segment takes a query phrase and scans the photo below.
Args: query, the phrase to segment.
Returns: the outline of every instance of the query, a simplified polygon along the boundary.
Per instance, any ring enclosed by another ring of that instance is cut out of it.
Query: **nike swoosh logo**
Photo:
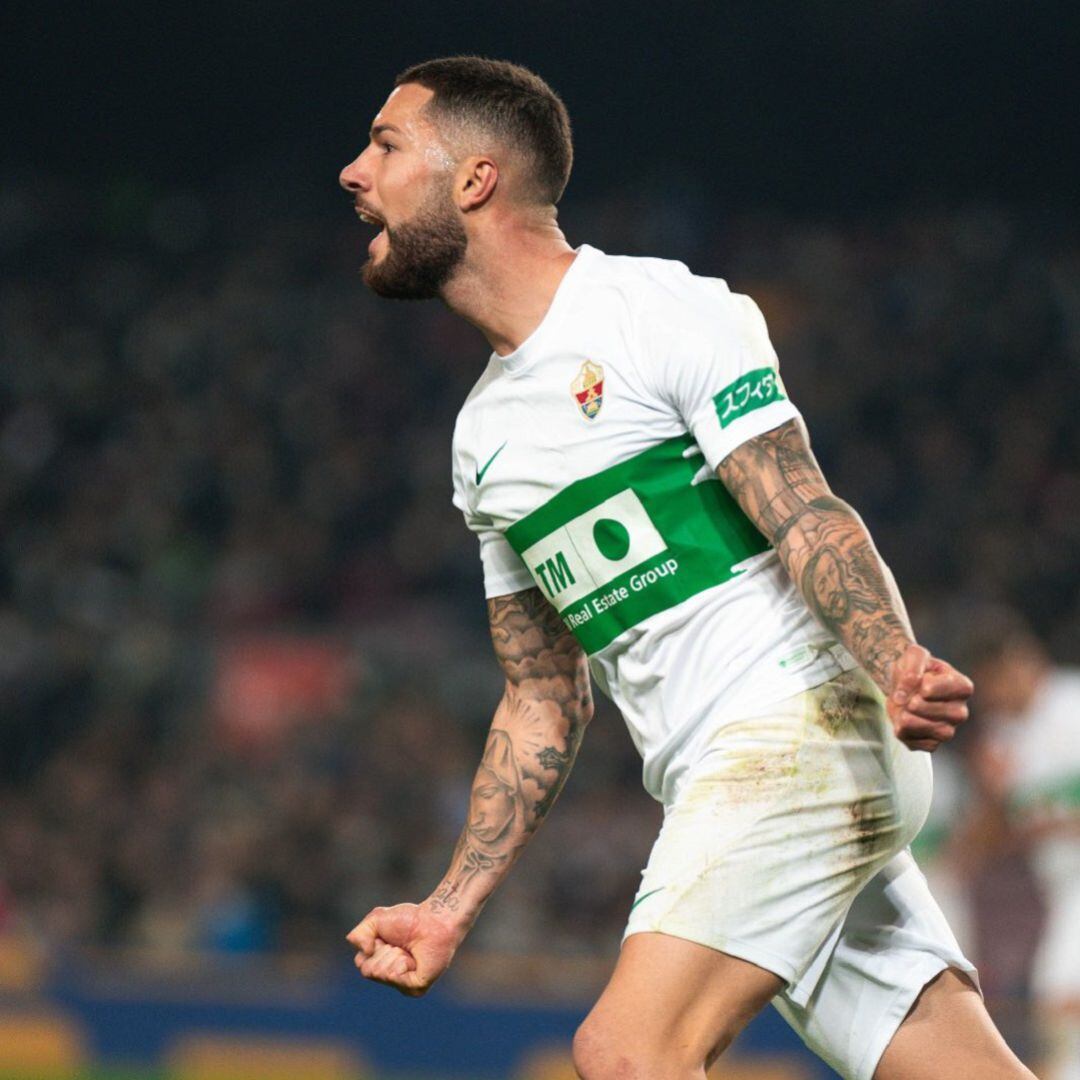
[[[632,906],[630,910],[631,912],[641,903],[656,893],[663,890],[665,887],[661,886],[646,893],[637,899]]]
[[[482,468],[478,467],[476,471],[476,484],[479,485],[482,481],[484,476],[491,465],[508,443],[508,439],[495,451]]]

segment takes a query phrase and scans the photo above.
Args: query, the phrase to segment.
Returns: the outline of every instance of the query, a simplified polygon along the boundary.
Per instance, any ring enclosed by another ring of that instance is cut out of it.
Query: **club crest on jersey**
[[[572,392],[584,417],[591,421],[599,414],[603,401],[603,388],[604,374],[602,366],[586,359],[571,385]]]

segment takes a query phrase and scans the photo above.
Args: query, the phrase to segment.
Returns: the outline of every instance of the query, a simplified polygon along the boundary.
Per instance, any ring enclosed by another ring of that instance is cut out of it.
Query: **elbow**
[[[574,689],[576,700],[577,721],[580,728],[584,729],[592,719],[595,711],[591,680],[587,664],[582,663],[576,675],[574,682]]]
[[[584,729],[592,719],[594,714],[594,703],[591,678],[586,655],[579,645],[575,643],[573,670],[566,672],[570,676],[566,685],[567,694],[565,699],[571,708],[578,727]]]
[[[579,726],[583,728],[587,727],[594,715],[595,709],[591,693],[585,695],[579,705],[578,720]]]
[[[591,681],[586,670],[584,678],[579,676],[565,686],[565,693],[561,697],[560,705],[564,716],[578,732],[583,732],[593,718],[594,712],[594,704]]]

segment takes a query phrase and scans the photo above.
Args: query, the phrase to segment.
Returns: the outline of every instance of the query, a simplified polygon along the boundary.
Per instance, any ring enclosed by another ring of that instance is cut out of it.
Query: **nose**
[[[345,190],[353,194],[365,191],[370,187],[370,181],[362,166],[363,154],[362,154],[342,169],[339,178],[339,184]]]

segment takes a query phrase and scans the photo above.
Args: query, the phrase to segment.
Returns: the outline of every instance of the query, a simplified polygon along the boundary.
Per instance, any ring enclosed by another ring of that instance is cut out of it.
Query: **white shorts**
[[[906,848],[926,818],[932,788],[930,755],[908,751],[894,736],[879,692],[862,670],[855,670],[753,715],[725,724],[679,788],[666,814],[629,918],[626,934],[656,931],[699,943],[773,971],[788,984],[775,1005],[809,1046],[845,1077],[869,1080],[884,1049],[926,982],[949,965],[973,973]]]
[[[1031,987],[1038,1004],[1051,1007],[1075,1006],[1080,1000],[1080,917],[1080,881],[1059,881],[1048,887],[1045,882],[1046,919],[1033,961],[1031,977]]]

